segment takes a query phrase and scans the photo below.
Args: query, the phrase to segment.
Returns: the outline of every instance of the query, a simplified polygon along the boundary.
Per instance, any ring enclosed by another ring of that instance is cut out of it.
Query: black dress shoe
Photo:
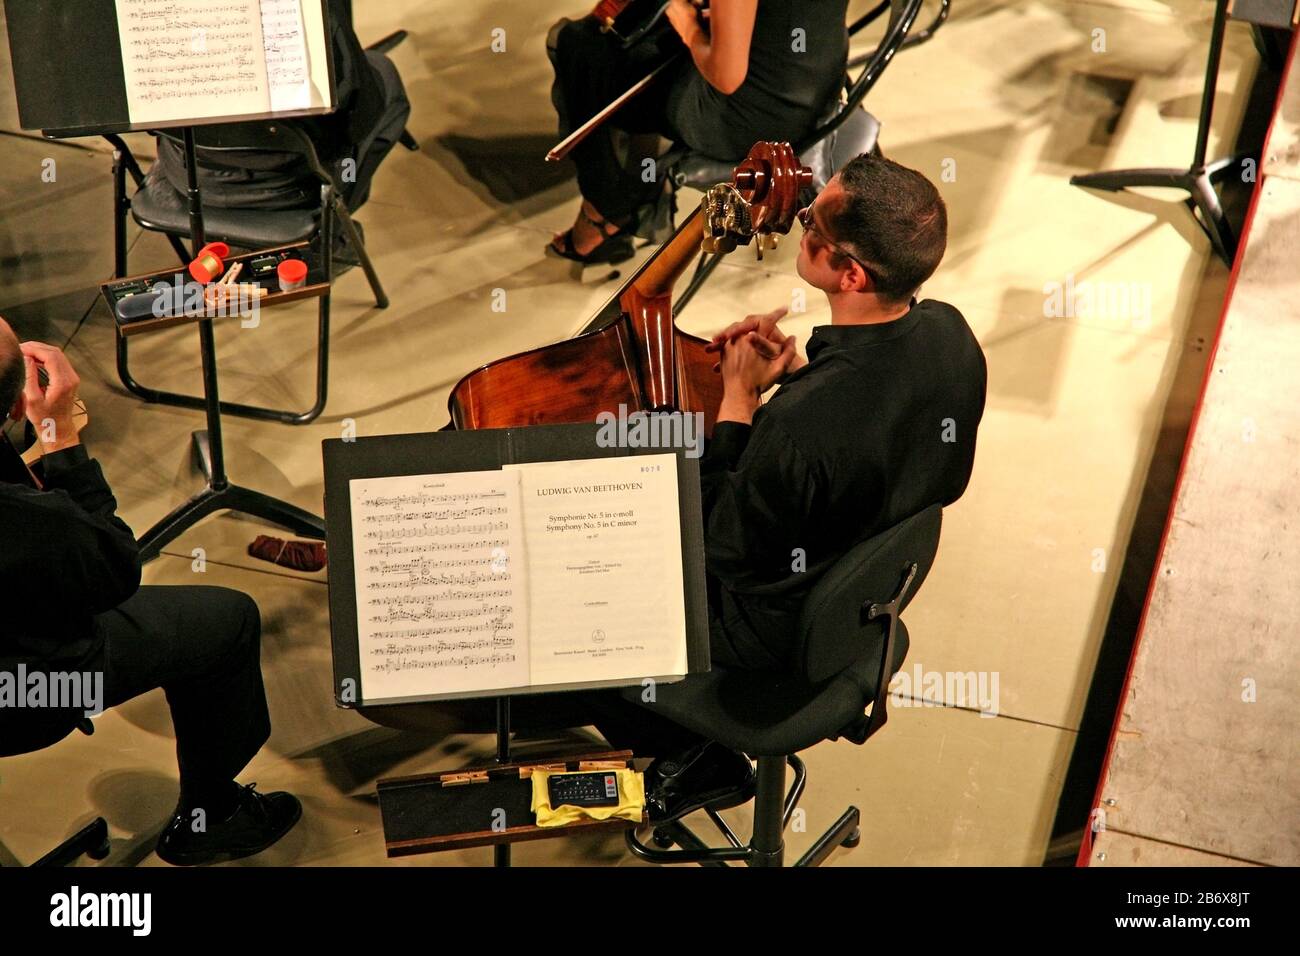
[[[745,803],[754,797],[756,776],[752,763],[744,754],[729,749],[715,742],[706,741],[675,757],[655,759],[646,770],[647,809],[652,823],[659,824],[670,822],[703,808],[724,809]]]
[[[223,821],[208,822],[205,832],[194,832],[190,816],[178,812],[160,836],[156,850],[159,857],[166,862],[178,866],[193,866],[251,856],[271,846],[287,833],[300,820],[302,809],[300,802],[291,794],[281,791],[263,795],[254,791],[255,784],[240,788],[235,811]]]

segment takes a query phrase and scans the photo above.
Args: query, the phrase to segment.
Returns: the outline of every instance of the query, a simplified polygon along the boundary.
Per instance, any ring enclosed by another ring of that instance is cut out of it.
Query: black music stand
[[[198,182],[194,127],[205,122],[202,117],[159,123],[131,116],[117,11],[113,0],[82,0],[77,4],[30,3],[19,0],[3,0],[21,128],[38,129],[49,139],[98,136],[172,126],[182,128],[188,184],[188,208],[194,254],[205,244],[203,217]],[[225,471],[212,317],[198,317],[207,429],[193,433],[194,448],[208,483],[203,490],[149,529],[139,540],[141,561],[155,558],[166,544],[201,519],[219,510],[235,510],[282,526],[299,535],[324,539],[324,519],[268,495],[231,483]],[[335,77],[329,42],[324,44],[329,105],[254,116],[211,116],[209,123],[323,114],[333,110]],[[51,60],[48,50],[58,49],[61,55]],[[328,22],[322,5],[321,22]]]
[[[1188,192],[1189,198],[1184,201],[1221,259],[1231,268],[1235,255],[1237,240],[1224,212],[1215,184],[1245,157],[1239,155],[1206,163],[1207,147],[1227,16],[1228,0],[1217,0],[1214,16],[1198,123],[1197,140],[1190,167],[1186,169],[1162,168],[1141,168],[1076,175],[1069,178],[1072,185],[1112,192],[1144,187],[1177,188]]]
[[[350,484],[355,479],[499,469],[506,464],[676,452],[678,459],[678,491],[681,526],[688,669],[691,674],[710,669],[708,611],[704,562],[704,537],[698,461],[686,457],[684,450],[659,447],[603,447],[597,440],[599,424],[583,423],[361,437],[355,440],[327,439],[322,444],[331,562],[329,594],[331,639],[337,706],[351,708],[389,706],[389,700],[344,699],[340,691],[347,680],[364,695],[359,632]],[[536,693],[558,693],[587,689],[581,685],[554,685],[538,688],[508,688],[474,697],[495,701],[495,766],[511,763],[512,700]],[[510,866],[510,840],[493,841],[495,866]],[[419,700],[408,700],[397,706],[420,706]]]

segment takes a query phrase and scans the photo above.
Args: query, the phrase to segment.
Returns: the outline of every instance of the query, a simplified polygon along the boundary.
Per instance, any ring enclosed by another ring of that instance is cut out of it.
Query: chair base
[[[69,865],[84,855],[96,860],[106,859],[110,852],[107,822],[101,817],[94,820],[80,831],[54,849],[32,865],[36,867],[61,867]]]
[[[219,407],[222,414],[292,425],[308,424],[320,416],[326,405],[328,394],[328,369],[331,292],[319,296],[316,343],[316,370],[315,397],[312,406],[301,411],[269,408],[221,400]],[[120,382],[127,390],[148,403],[203,410],[207,402],[203,396],[176,393],[147,386],[137,380],[130,368],[128,338],[119,331],[116,337],[116,365]],[[334,216],[341,225],[349,245],[354,250],[373,293],[377,308],[384,309],[389,306],[389,299],[354,223],[341,200],[335,196],[332,202]],[[121,277],[126,275],[125,222],[119,230],[116,273]],[[182,262],[188,262],[188,256],[181,246],[178,251]],[[327,264],[327,271],[333,272],[332,262]]]
[[[345,203],[333,188],[323,188],[319,227],[314,238],[321,243],[325,274],[332,287],[335,276],[334,257],[335,221],[341,226],[343,238],[356,255],[370,286],[377,308],[387,309],[389,299],[358,230]],[[317,326],[315,399],[311,407],[300,411],[272,408],[220,401],[219,410],[223,414],[293,425],[307,424],[319,417],[327,403],[331,292],[319,297]],[[127,215],[133,207],[126,190],[127,176],[141,189],[146,178],[129,149],[118,136],[106,136],[113,148],[115,279],[128,275]],[[130,368],[128,338],[118,328],[116,338],[116,364],[119,380],[127,390],[148,403],[195,409],[206,409],[206,397],[151,388],[137,380]],[[165,234],[183,265],[192,258],[173,228],[136,219],[140,227]],[[232,245],[241,245],[239,238],[214,234],[206,238],[232,240]]]
[[[680,820],[658,825],[652,833],[653,848],[639,841],[634,829],[626,830],[625,839],[629,851],[639,858],[656,864],[695,863],[704,866],[727,866],[737,861],[751,867],[780,867],[784,865],[784,834],[806,784],[806,767],[797,755],[785,757],[759,757],[753,833],[748,844],[743,844],[714,810],[705,810],[730,846],[718,848],[708,846]],[[796,863],[796,867],[819,867],[837,847],[855,848],[860,842],[860,810],[851,805],[830,828],[822,834]],[[783,789],[786,763],[794,770],[795,778],[788,792]],[[673,844],[682,848],[671,851]]]

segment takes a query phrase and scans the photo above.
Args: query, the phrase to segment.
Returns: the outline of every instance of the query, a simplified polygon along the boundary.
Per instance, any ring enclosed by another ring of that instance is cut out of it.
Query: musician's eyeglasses
[[[799,222],[805,231],[814,234],[822,242],[836,252],[858,264],[874,284],[877,280],[874,270],[861,260],[848,251],[838,242],[826,234],[816,223],[813,213],[813,203],[796,213]]]

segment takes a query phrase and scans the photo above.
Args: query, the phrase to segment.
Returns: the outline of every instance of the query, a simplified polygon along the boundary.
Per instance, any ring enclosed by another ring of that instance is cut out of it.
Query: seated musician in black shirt
[[[300,819],[301,804],[287,792],[263,794],[233,781],[269,737],[270,725],[260,666],[260,619],[256,603],[240,592],[214,587],[141,587],[137,545],[131,530],[115,513],[118,506],[98,464],[81,445],[72,417],[78,378],[61,350],[43,343],[19,341],[7,323],[0,318],[0,406],[18,423],[25,417],[35,425],[43,443],[44,490],[0,481],[0,579],[10,594],[0,631],[0,733],[0,755],[26,752],[66,733],[87,713],[114,706],[160,686],[165,691],[174,726],[180,775],[180,802],[156,846],[159,857],[172,864],[191,865],[251,855],[278,841]],[[52,692],[56,686],[78,687],[75,703]],[[40,684],[47,690],[39,697],[31,691]]]
[[[800,216],[804,231],[796,266],[801,279],[827,294],[832,322],[814,328],[804,361],[776,324],[786,310],[745,318],[717,336],[725,394],[702,466],[712,659],[726,668],[788,669],[803,601],[820,576],[855,545],[936,503],[952,504],[968,486],[985,398],[986,368],[980,345],[960,313],[952,305],[913,297],[938,266],[946,246],[946,209],[936,189],[923,175],[883,158],[864,155],[847,164]],[[646,778],[660,813],[753,777],[748,761],[638,707],[620,712],[614,703],[597,725],[614,745],[664,757]],[[781,385],[764,404],[759,396],[779,381]]]

